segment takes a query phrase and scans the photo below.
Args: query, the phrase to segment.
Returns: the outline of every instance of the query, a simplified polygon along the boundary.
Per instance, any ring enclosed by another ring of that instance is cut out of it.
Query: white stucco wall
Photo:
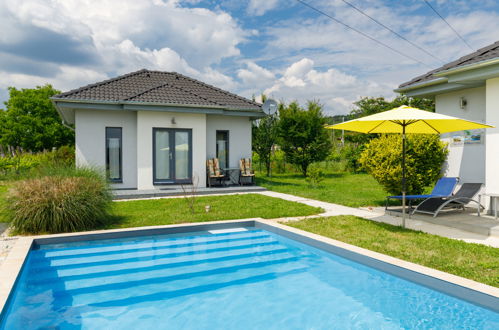
[[[447,164],[446,176],[452,177],[456,176],[460,178],[460,182],[478,182],[485,183],[486,175],[486,160],[485,152],[486,154],[485,140],[480,144],[472,144],[454,145],[449,142],[449,152]],[[478,87],[454,92],[437,95],[435,99],[436,105],[436,112],[443,114],[462,118],[474,121],[486,122],[486,94],[485,87]],[[460,134],[457,132],[442,135],[444,141],[450,142],[452,136]],[[465,109],[460,109],[460,98],[463,97],[467,100],[467,105]]]
[[[499,193],[499,78],[486,80],[486,115],[487,123],[496,127],[494,128],[488,128],[486,131],[486,178],[486,191],[490,193]]]
[[[192,148],[193,176],[198,176],[198,187],[206,187],[206,114],[177,113],[158,111],[137,111],[137,129],[136,133],[137,145],[137,157],[136,161],[137,167],[137,189],[152,189],[162,187],[153,185],[153,128],[165,128],[192,129]],[[176,124],[172,124],[172,118],[175,118]]]
[[[122,159],[123,167],[122,171],[123,179],[123,183],[111,185],[114,188],[137,188],[137,178],[136,157],[137,153],[136,142],[136,113],[127,111],[104,111],[81,109],[75,110],[75,133],[76,155],[76,163],[80,166],[91,166],[98,167],[104,170],[106,153],[105,148],[105,127],[122,127]]]
[[[229,130],[229,167],[239,167],[239,160],[242,158],[251,158],[252,153],[251,150],[251,121],[248,117],[224,116],[218,115],[207,115],[206,143],[207,147],[207,158],[211,158],[216,157],[216,130]]]

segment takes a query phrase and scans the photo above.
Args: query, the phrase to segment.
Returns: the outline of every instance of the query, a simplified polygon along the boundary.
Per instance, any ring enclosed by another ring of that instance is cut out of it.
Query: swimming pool
[[[150,329],[154,328],[183,329],[284,329],[362,328],[368,329],[432,328],[445,329],[499,329],[499,314],[495,312],[339,256],[259,228],[247,227],[218,230],[41,245],[36,246],[30,251],[10,300],[2,315],[0,329],[60,328],[107,329]]]

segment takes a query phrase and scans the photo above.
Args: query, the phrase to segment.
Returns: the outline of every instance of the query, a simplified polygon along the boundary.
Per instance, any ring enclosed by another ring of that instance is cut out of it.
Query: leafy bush
[[[309,184],[310,186],[314,187],[318,187],[324,180],[325,179],[323,170],[320,167],[316,166],[310,166],[308,170],[306,180]]]
[[[74,165],[75,161],[74,153],[75,153],[74,147],[68,146],[62,146],[64,147],[48,152],[42,152],[33,154],[29,153],[24,153],[13,156],[0,157],[0,179],[9,180],[16,180],[42,176],[47,170],[47,168],[61,167],[69,167]]]
[[[346,163],[346,170],[353,173],[357,173],[362,172],[363,168],[359,160],[364,149],[364,145],[359,146],[355,144],[346,144],[341,151],[342,158],[344,158]]]
[[[427,186],[431,185],[440,177],[442,165],[446,158],[448,151],[445,144],[439,140],[439,136],[435,135],[415,135],[407,135],[406,152],[406,191],[411,194],[421,194]],[[392,135],[383,135],[366,144],[359,160],[361,164],[385,189],[385,190],[391,194],[397,195],[401,194],[402,167],[402,139],[401,135],[394,134]]]
[[[4,157],[0,158],[0,170],[3,175],[12,174],[18,175],[34,168],[40,164],[40,160],[35,156],[31,154],[24,154],[20,156],[10,157]]]
[[[72,232],[93,229],[102,223],[107,217],[111,199],[107,184],[103,176],[91,169],[78,169],[61,167],[57,170],[52,168],[52,175],[15,182],[7,195],[7,211],[10,217],[12,226],[17,233],[45,233]]]
[[[279,174],[286,173],[287,171],[287,167],[288,167],[285,159],[285,155],[283,151],[281,150],[275,150],[272,156],[272,168],[274,172]]]

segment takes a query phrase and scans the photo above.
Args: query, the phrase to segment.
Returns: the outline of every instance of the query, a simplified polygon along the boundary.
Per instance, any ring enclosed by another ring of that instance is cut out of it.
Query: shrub
[[[284,152],[281,150],[275,150],[272,156],[272,166],[274,173],[282,174],[287,172],[287,166]]]
[[[11,224],[17,233],[51,233],[80,231],[93,229],[102,224],[108,215],[107,211],[110,205],[111,197],[105,179],[98,173],[90,169],[78,169],[62,168],[57,171],[53,169],[53,175],[16,182],[7,194],[7,210],[11,220]]]
[[[406,191],[411,194],[419,194],[423,193],[425,188],[435,182],[441,175],[441,169],[448,153],[446,146],[437,135],[415,135],[407,135],[406,152]],[[401,194],[402,166],[402,139],[401,135],[394,134],[390,135],[383,135],[366,144],[359,160],[361,164],[385,189],[388,193],[396,195]]]
[[[317,165],[315,166],[310,166],[308,170],[306,180],[309,184],[310,186],[315,188],[321,185],[321,184],[324,180],[325,179],[323,170],[319,167]]]
[[[68,146],[64,146],[60,148],[49,152],[48,151],[33,154],[29,153],[22,153],[14,156],[0,157],[0,178],[6,180],[16,180],[28,178],[39,177],[46,171],[46,168],[63,167],[70,167],[74,165],[75,161],[74,155],[75,151],[74,147]]]
[[[353,173],[357,173],[363,170],[362,166],[359,160],[360,160],[361,155],[364,148],[364,144],[359,146],[355,144],[346,144],[341,151],[342,156],[345,160],[346,164],[345,166],[348,171]]]

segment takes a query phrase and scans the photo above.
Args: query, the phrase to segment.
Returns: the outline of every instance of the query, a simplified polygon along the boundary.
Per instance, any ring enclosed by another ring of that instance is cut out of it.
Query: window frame
[[[121,127],[105,126],[105,142],[106,164],[106,178],[108,182],[113,183],[123,183],[123,155],[122,157],[123,149],[123,128]],[[111,129],[119,129],[119,178],[115,179],[109,177],[110,160],[109,155],[109,139],[111,135],[109,131]]]

